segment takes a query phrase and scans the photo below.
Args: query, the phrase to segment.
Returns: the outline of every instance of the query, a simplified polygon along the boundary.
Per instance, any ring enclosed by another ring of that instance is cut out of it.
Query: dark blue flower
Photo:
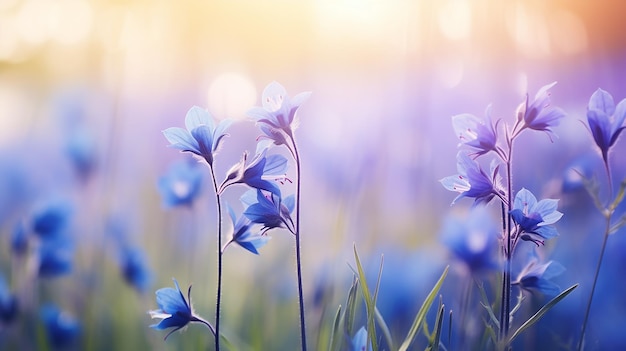
[[[294,233],[294,224],[291,217],[291,212],[293,212],[295,205],[295,199],[293,195],[283,199],[272,193],[266,194],[257,189],[256,192],[253,190],[249,191],[242,196],[242,202],[248,206],[243,214],[254,223],[263,224],[263,232],[276,228],[285,228]]]
[[[591,132],[596,143],[600,149],[605,163],[608,163],[608,154],[609,150],[614,144],[621,133],[626,128],[623,124],[626,117],[626,99],[624,99],[615,106],[613,98],[609,93],[599,88],[591,97],[588,105],[587,118]]]
[[[24,223],[20,221],[14,227],[11,238],[11,252],[17,256],[22,256],[26,254],[28,250],[29,245],[28,238],[28,234],[25,227]]]
[[[52,305],[44,305],[40,311],[40,316],[45,328],[47,337],[50,343],[56,348],[60,348],[67,347],[76,342],[81,330],[79,322],[72,316],[66,312],[62,311],[57,307]]]
[[[440,181],[446,189],[461,193],[453,200],[453,204],[462,197],[475,198],[474,204],[485,203],[490,202],[494,196],[501,196],[502,191],[500,184],[499,165],[494,160],[491,164],[489,175],[485,172],[478,163],[463,152],[457,153],[457,169],[459,174],[443,178]]]
[[[59,199],[55,199],[42,204],[35,209],[31,220],[31,228],[36,234],[43,238],[50,238],[64,231],[69,224],[71,215],[73,211],[72,207],[69,202]]]
[[[172,164],[167,173],[158,179],[158,189],[162,197],[164,207],[169,208],[181,205],[191,206],[200,193],[203,177],[202,171],[197,167],[195,162],[182,161]]]
[[[458,259],[464,263],[469,271],[473,274],[479,273],[498,267],[496,254],[497,242],[499,230],[484,207],[474,207],[464,216],[456,216],[447,218],[443,226],[441,237],[443,242],[454,255]]]
[[[203,159],[211,166],[213,163],[213,158],[219,147],[222,138],[226,135],[225,131],[231,125],[232,121],[228,119],[223,120],[216,125],[215,121],[208,111],[194,105],[187,113],[185,120],[186,130],[181,128],[175,127],[169,128],[162,132],[173,147],[179,149],[184,152],[190,152]]]
[[[123,247],[121,255],[121,270],[124,280],[132,287],[140,293],[144,293],[149,288],[152,279],[151,274],[146,262],[143,251],[138,248],[132,247]]]
[[[546,132],[551,137],[553,134],[551,127],[557,126],[561,120],[565,115],[564,111],[559,108],[550,106],[550,93],[547,91],[552,88],[557,82],[552,83],[544,86],[537,92],[533,101],[529,103],[529,98],[527,93],[526,99],[520,106],[518,109],[518,123],[523,121],[522,129],[525,128]]]
[[[0,322],[3,324],[8,324],[12,322],[16,317],[18,313],[18,301],[15,295],[11,293],[7,284],[3,276],[0,274]]]
[[[156,302],[160,309],[149,311],[151,318],[157,318],[161,319],[160,323],[151,325],[151,327],[158,330],[162,330],[170,328],[175,328],[167,334],[164,339],[165,340],[174,332],[184,327],[191,322],[200,322],[204,324],[215,334],[215,330],[209,323],[194,315],[191,304],[191,286],[189,286],[187,296],[188,302],[179,287],[178,283],[174,278],[175,288],[168,287],[160,289],[156,291]]]
[[[543,240],[552,238],[558,235],[556,228],[552,225],[561,218],[563,214],[557,210],[558,199],[544,199],[538,202],[533,194],[523,187],[516,195],[514,201],[513,208],[511,215],[514,221],[518,225],[522,240],[532,241],[537,244],[543,244]]]
[[[555,261],[549,261],[541,264],[536,256],[532,256],[530,260],[518,275],[516,280],[511,283],[526,291],[539,293],[550,297],[555,296],[560,293],[561,289],[557,284],[551,281],[551,279],[563,273],[565,269],[562,265]]]
[[[235,242],[245,249],[255,254],[259,254],[258,249],[267,243],[269,237],[260,232],[252,232],[252,222],[245,216],[241,216],[238,220],[232,208],[228,206],[229,213],[233,226],[233,231],[231,239],[229,242]]]
[[[281,193],[279,187],[272,181],[283,181],[287,180],[286,176],[287,160],[284,156],[277,154],[266,156],[268,148],[261,148],[249,164],[247,161],[248,155],[245,151],[240,162],[233,166],[227,173],[227,177],[221,185],[219,191],[221,194],[226,187],[239,183],[246,184],[251,187],[268,191],[279,196]]]
[[[453,127],[457,136],[460,140],[462,144],[466,145],[476,150],[476,154],[477,156],[488,153],[490,151],[498,151],[497,144],[497,125],[499,121],[494,125],[491,120],[491,104],[485,112],[486,120],[483,120],[471,114],[462,114],[453,116],[452,121]]]
[[[64,235],[50,239],[42,240],[38,249],[38,276],[47,278],[60,276],[71,272],[73,264],[74,249],[72,240],[66,235]]]
[[[262,94],[262,103],[263,107],[255,107],[248,111],[248,115],[258,123],[263,131],[269,139],[273,140],[278,145],[283,144],[285,139],[281,132],[285,133],[290,137],[297,125],[295,118],[296,113],[302,103],[308,99],[311,94],[310,92],[305,92],[298,94],[291,99],[282,85],[276,82],[271,82],[264,90]]]

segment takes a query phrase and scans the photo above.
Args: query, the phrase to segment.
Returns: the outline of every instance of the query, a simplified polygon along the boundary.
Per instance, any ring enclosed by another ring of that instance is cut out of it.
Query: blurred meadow
[[[578,339],[602,240],[603,220],[572,167],[604,184],[600,194],[608,196],[602,160],[585,120],[589,97],[600,87],[614,95],[616,103],[626,97],[626,3],[617,0],[499,1],[477,0],[370,1],[342,0],[294,1],[0,0],[0,305],[16,296],[17,313],[0,321],[0,350],[179,350],[213,349],[213,336],[202,326],[195,324],[163,341],[166,332],[154,330],[148,311],[157,308],[154,291],[178,281],[184,293],[191,283],[194,311],[211,321],[215,313],[216,257],[216,203],[208,170],[185,153],[170,147],[162,131],[184,125],[186,112],[195,105],[205,108],[217,119],[234,119],[213,166],[219,182],[246,150],[254,154],[260,130],[245,112],[260,104],[264,86],[276,80],[293,96],[306,90],[313,93],[298,111],[297,135],[302,162],[301,243],[308,344],[311,350],[326,350],[332,321],[339,304],[344,304],[353,278],[355,244],[371,283],[376,281],[381,255],[385,256],[377,304],[395,337],[403,338],[426,295],[448,264],[451,268],[441,291],[447,309],[466,308],[462,291],[473,284],[468,271],[446,241],[453,221],[464,223],[472,201],[465,199],[451,206],[454,196],[438,180],[455,173],[458,141],[450,118],[463,112],[481,116],[491,103],[492,117],[514,122],[517,106],[547,83],[558,82],[551,90],[552,104],[566,112],[552,139],[542,133],[521,136],[515,148],[514,187],[531,189],[538,197],[559,199],[558,237],[537,249],[539,255],[559,262],[566,270],[552,281],[564,288],[579,282],[580,286],[518,340],[517,349],[572,349]],[[235,245],[224,254],[221,332],[240,350],[295,350],[299,348],[298,297],[292,235],[285,229],[271,232],[271,239],[255,256]],[[626,264],[624,229],[609,237],[586,335],[587,350],[612,350],[626,347],[626,285],[620,277]],[[182,164],[197,170],[197,197],[187,205],[171,204],[160,187],[164,178]],[[617,139],[611,156],[614,190],[626,176],[625,139]],[[222,198],[239,214],[244,187],[233,186]],[[526,318],[548,300],[534,294],[521,312]],[[456,338],[460,328],[480,328],[454,320],[443,328]],[[53,250],[42,238],[49,231],[63,231]],[[61,328],[51,332],[47,317],[56,309]],[[489,204],[485,215],[497,224],[500,208]],[[295,183],[279,185],[284,194],[294,194]],[[224,238],[233,227],[224,215]],[[295,165],[290,161],[287,177],[295,178]],[[424,349],[424,340],[417,338],[415,349]],[[448,349],[466,349],[461,343]],[[433,310],[427,318],[432,328]]]

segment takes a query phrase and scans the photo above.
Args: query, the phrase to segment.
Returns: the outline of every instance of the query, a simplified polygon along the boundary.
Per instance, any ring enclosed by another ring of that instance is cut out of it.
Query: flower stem
[[[296,186],[296,211],[295,236],[296,265],[297,269],[297,280],[299,304],[300,323],[301,333],[301,346],[303,351],[307,350],[305,321],[302,276],[301,252],[300,237],[300,206],[301,184],[301,166],[299,153],[294,136],[290,133],[290,137],[293,148],[293,154],[295,159],[297,175]]]
[[[223,255],[222,244],[222,219],[221,199],[217,184],[213,167],[209,166],[216,197],[218,230],[217,231],[217,249],[218,253],[217,290],[216,304],[215,321],[215,350],[220,351],[220,335],[219,331],[220,325],[220,311],[221,301],[222,279],[222,273],[223,269],[222,260]]]
[[[503,273],[502,294],[502,301],[500,319],[501,326],[500,331],[500,339],[504,341],[509,331],[511,304],[511,263],[513,247],[512,243],[511,232],[512,226],[511,213],[513,204],[512,193],[512,155],[513,143],[516,133],[508,140],[508,154],[506,160],[507,184],[507,203],[506,214],[504,210],[504,205],[502,205],[502,217],[504,233],[505,246],[503,251],[505,255],[505,265]]]

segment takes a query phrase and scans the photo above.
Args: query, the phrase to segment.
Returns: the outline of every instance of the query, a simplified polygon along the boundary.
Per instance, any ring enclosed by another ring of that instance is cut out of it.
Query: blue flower
[[[441,179],[440,181],[446,189],[461,193],[453,200],[452,205],[461,198],[466,197],[475,199],[474,204],[487,203],[491,201],[495,195],[501,198],[502,192],[500,188],[500,176],[498,172],[500,166],[494,160],[492,161],[489,174],[484,171],[477,162],[473,160],[463,152],[457,153],[457,169],[459,174]]]
[[[69,273],[72,269],[74,252],[73,242],[66,234],[52,239],[42,240],[38,250],[38,273],[40,277],[55,277]]]
[[[448,217],[443,226],[441,237],[442,241],[456,257],[465,264],[471,274],[475,274],[498,267],[496,255],[497,240],[499,231],[486,210],[482,207],[474,207],[464,216]]]
[[[351,341],[351,351],[368,351],[372,349],[371,343],[369,340],[367,331],[365,327],[361,327],[354,335]]]
[[[163,199],[163,205],[167,208],[169,208],[181,205],[191,206],[196,198],[199,196],[203,178],[203,172],[197,167],[195,162],[182,161],[172,164],[167,173],[158,179],[158,189]]]
[[[609,93],[601,89],[597,89],[592,95],[588,105],[587,118],[591,132],[596,143],[600,149],[605,163],[608,163],[608,151],[614,144],[621,133],[626,128],[623,124],[626,117],[626,99],[624,99],[615,106],[613,98]]]
[[[551,127],[557,126],[561,120],[565,115],[564,111],[559,108],[553,107],[550,106],[550,93],[547,91],[552,88],[557,82],[552,83],[544,86],[537,92],[533,101],[529,104],[528,93],[526,96],[526,100],[518,107],[518,123],[523,121],[522,129],[527,128],[545,132],[551,137],[553,134]]]
[[[14,227],[11,238],[11,252],[17,256],[22,256],[26,254],[28,250],[29,245],[28,238],[28,234],[24,225],[20,220]]]
[[[297,111],[302,103],[308,99],[311,94],[310,92],[305,92],[298,94],[291,99],[282,85],[276,82],[271,82],[264,90],[262,94],[262,103],[263,107],[255,107],[248,111],[248,115],[260,125],[262,130],[268,138],[272,140],[278,145],[285,143],[284,135],[280,134],[282,130],[286,135],[292,136],[293,131],[296,127],[295,116]]]
[[[140,293],[144,292],[149,288],[152,279],[150,271],[146,263],[143,251],[138,248],[130,247],[123,247],[121,255],[121,270],[124,280],[132,287]]]
[[[61,311],[58,307],[51,305],[44,305],[40,311],[40,315],[46,330],[46,334],[50,343],[56,348],[60,348],[67,347],[75,342],[79,335],[81,330],[79,322],[72,316],[66,312]]]
[[[73,211],[72,207],[66,200],[55,199],[42,204],[35,209],[31,219],[31,227],[36,234],[43,238],[50,238],[65,230],[69,223],[71,215]]]
[[[268,191],[279,196],[281,193],[277,185],[267,179],[282,181],[289,180],[286,178],[287,160],[284,156],[277,154],[266,156],[268,148],[263,148],[258,151],[250,163],[247,162],[248,155],[245,151],[240,162],[233,166],[227,173],[227,177],[221,185],[219,191],[221,194],[228,186],[240,183],[246,184],[251,187]]]
[[[456,134],[462,143],[476,150],[476,155],[479,156],[487,153],[490,151],[494,151],[498,152],[497,143],[497,125],[499,121],[494,125],[491,120],[491,105],[489,105],[485,113],[486,117],[486,121],[485,121],[471,114],[463,114],[452,116],[452,123]]]
[[[291,212],[293,212],[295,205],[295,199],[293,195],[283,199],[273,193],[265,194],[260,190],[255,190],[249,191],[242,196],[242,202],[248,206],[243,214],[252,221],[263,225],[263,232],[276,228],[285,228],[294,233],[294,224],[291,217]],[[256,194],[256,201],[252,200]]]
[[[171,144],[172,147],[179,149],[184,152],[190,152],[203,159],[212,167],[214,154],[218,149],[222,138],[226,135],[225,131],[231,125],[232,121],[228,119],[223,120],[216,125],[214,120],[208,111],[194,105],[187,113],[185,120],[186,130],[181,128],[175,127],[169,128],[163,131],[164,135]]]
[[[15,295],[11,293],[9,289],[3,276],[0,274],[0,322],[3,324],[8,324],[12,322],[16,317],[18,313],[18,301]]]
[[[539,263],[539,259],[533,255],[528,263],[518,275],[516,280],[512,282],[512,285],[517,285],[522,289],[531,292],[537,292],[552,297],[560,293],[561,289],[557,284],[551,281],[551,279],[563,273],[565,269],[562,265],[555,261],[549,261],[545,263]]]
[[[206,325],[215,336],[215,330],[209,323],[194,315],[191,304],[191,286],[189,286],[187,296],[189,303],[185,298],[176,280],[174,278],[175,289],[170,287],[160,289],[156,291],[156,301],[160,309],[149,311],[151,318],[157,318],[161,319],[160,323],[151,325],[151,327],[158,330],[162,330],[173,327],[174,329],[167,334],[164,339],[165,340],[174,332],[184,327],[191,322],[200,322]]]
[[[229,213],[233,226],[233,231],[231,240],[226,245],[226,246],[231,242],[235,242],[245,249],[255,254],[259,255],[258,249],[267,243],[269,237],[260,232],[252,233],[252,222],[245,216],[241,216],[238,220],[232,208],[228,206]]]
[[[523,188],[516,194],[511,215],[517,225],[522,239],[527,241],[531,241],[538,245],[543,244],[543,239],[549,239],[557,236],[558,232],[552,224],[556,223],[562,216],[563,214],[557,210],[558,199],[544,199],[538,202],[536,198],[531,192]]]
[[[97,151],[96,144],[91,134],[85,128],[73,127],[73,129],[68,136],[66,142],[65,150],[77,173],[82,179],[87,179],[92,174],[97,162]]]

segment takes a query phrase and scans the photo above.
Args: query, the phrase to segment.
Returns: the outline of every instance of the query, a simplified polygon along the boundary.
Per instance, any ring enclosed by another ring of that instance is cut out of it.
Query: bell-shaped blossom
[[[362,326],[354,335],[351,341],[351,351],[372,351],[372,346],[368,336],[367,330]]]
[[[228,186],[240,183],[245,184],[253,188],[265,190],[280,196],[280,190],[274,181],[286,181],[287,160],[284,156],[277,154],[267,155],[268,148],[263,148],[262,150],[258,150],[252,161],[248,162],[248,153],[244,152],[242,159],[227,172],[227,177],[221,185],[219,190],[220,194]]]
[[[216,124],[213,118],[208,111],[197,106],[193,106],[187,113],[185,120],[186,129],[175,127],[169,128],[163,131],[164,135],[171,144],[171,147],[179,149],[183,152],[190,152],[198,157],[205,160],[211,167],[213,163],[214,155],[217,151],[223,138],[226,134],[225,131],[231,125],[232,121],[228,119],[223,120]]]
[[[296,113],[302,103],[308,99],[311,93],[307,92],[300,93],[292,98],[289,97],[284,87],[275,81],[266,86],[262,94],[262,107],[255,107],[249,110],[247,114],[260,125],[267,138],[271,139],[278,145],[285,143],[285,139],[281,132],[284,132],[287,136],[291,136],[297,125],[296,117]]]
[[[531,241],[539,245],[542,244],[544,239],[549,239],[557,236],[558,232],[553,225],[561,218],[563,214],[557,210],[558,199],[544,199],[538,202],[536,198],[529,190],[522,188],[515,196],[513,207],[511,214],[513,220],[519,227],[520,233],[523,240]]]
[[[237,219],[237,218],[232,208],[228,205],[228,210],[233,226],[233,233],[230,242],[234,242],[236,243],[245,249],[255,254],[259,255],[258,249],[266,244],[269,239],[268,235],[264,235],[260,232],[253,232],[252,229],[253,224],[250,219],[243,215]]]
[[[242,202],[248,205],[247,209],[244,211],[244,215],[254,223],[258,223],[263,225],[263,232],[276,228],[285,228],[294,233],[294,224],[291,215],[295,206],[295,197],[292,195],[284,199],[272,193],[267,194],[257,189],[255,193],[253,190],[245,193],[242,197]],[[255,200],[251,200],[255,196]]]
[[[557,107],[551,106],[550,94],[549,91],[557,82],[552,83],[544,86],[537,92],[533,101],[529,102],[528,94],[525,101],[518,107],[518,123],[522,123],[522,129],[527,128],[539,131],[544,131],[552,138],[553,132],[551,128],[558,125],[560,121],[565,115],[564,111]]]
[[[613,98],[609,93],[601,89],[597,89],[592,95],[588,105],[587,118],[591,132],[595,142],[601,150],[604,161],[608,163],[608,154],[609,150],[615,143],[622,131],[626,128],[623,124],[626,117],[626,99],[624,99],[615,106]]]
[[[73,240],[66,234],[50,239],[42,240],[38,248],[37,254],[38,270],[38,275],[43,278],[51,278],[56,277],[70,273],[73,267],[74,253],[75,249]]]
[[[0,323],[5,325],[10,323],[16,319],[18,312],[18,299],[14,294],[10,292],[9,288],[4,278],[4,276],[0,275]]]
[[[184,161],[174,163],[169,169],[166,174],[159,178],[158,183],[158,188],[163,200],[163,205],[167,208],[171,208],[177,206],[191,206],[198,197],[201,189],[203,178],[203,172],[193,163]]]
[[[488,174],[482,169],[478,163],[463,152],[457,153],[457,166],[458,174],[453,176],[446,177],[440,180],[442,184],[446,189],[461,193],[453,200],[452,205],[461,198],[466,197],[475,199],[474,204],[487,203],[491,201],[494,196],[501,196],[502,192],[500,184],[501,180],[498,172],[499,168],[499,164],[493,160]]]
[[[565,269],[561,264],[555,261],[549,261],[541,264],[536,256],[532,256],[526,265],[517,276],[517,277],[512,283],[513,286],[517,285],[522,289],[530,292],[539,293],[550,297],[555,296],[560,293],[561,289],[557,284],[551,281],[551,279],[563,273]]]
[[[61,310],[57,307],[53,305],[44,305],[40,311],[40,316],[45,327],[46,335],[51,345],[56,349],[66,348],[76,343],[81,331],[81,327],[77,319],[67,312]]]
[[[34,233],[43,238],[51,238],[64,231],[68,227],[73,211],[72,205],[68,201],[60,199],[54,199],[45,202],[36,207],[31,216],[31,223],[30,225]]]
[[[162,330],[170,328],[175,328],[165,336],[165,340],[174,332],[184,327],[191,322],[199,322],[205,324],[215,336],[215,329],[209,323],[195,315],[192,309],[191,300],[191,286],[189,286],[186,300],[177,282],[174,278],[175,288],[168,287],[160,289],[156,291],[156,302],[160,309],[149,311],[151,318],[157,318],[162,320],[157,324],[150,325],[151,327],[158,330]]]
[[[144,293],[149,288],[152,281],[151,273],[146,261],[144,253],[142,250],[136,247],[131,247],[130,246],[122,248],[120,258],[120,268],[124,281],[140,293]]]
[[[484,120],[471,114],[460,114],[452,117],[452,124],[455,132],[461,143],[470,147],[476,150],[475,155],[479,156],[487,153],[490,151],[497,151],[497,125],[499,121],[494,125],[491,119],[491,105],[489,105],[485,113],[486,117]]]

